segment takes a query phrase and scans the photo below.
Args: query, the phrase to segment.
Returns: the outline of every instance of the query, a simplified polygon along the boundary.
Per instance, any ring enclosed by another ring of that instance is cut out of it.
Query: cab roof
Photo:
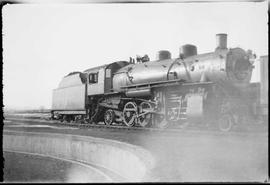
[[[83,73],[89,73],[87,74],[92,73],[97,73],[99,70],[103,68],[107,68],[112,65],[118,65],[120,68],[125,66],[129,64],[129,62],[125,61],[118,61],[116,62],[112,62],[114,63],[107,64],[92,68],[86,69],[88,70],[83,71]]]

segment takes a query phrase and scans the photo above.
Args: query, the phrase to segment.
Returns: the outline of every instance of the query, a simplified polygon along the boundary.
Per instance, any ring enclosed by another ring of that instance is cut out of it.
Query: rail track
[[[228,135],[239,134],[243,134],[250,133],[248,134],[257,133],[267,133],[268,131],[267,124],[259,124],[242,128],[237,127],[229,132],[224,132],[217,129],[219,128],[211,127],[206,127],[205,125],[201,124],[200,126],[196,125],[197,126],[190,124],[183,126],[185,125],[178,125],[174,127],[169,127],[165,129],[150,127],[142,127],[138,126],[128,127],[127,126],[118,124],[106,125],[102,122],[96,123],[80,123],[72,121],[71,122],[63,121],[63,122],[56,120],[52,120],[49,118],[44,117],[40,118],[34,118],[28,119],[30,118],[16,117],[9,117],[8,115],[7,120],[20,121],[38,122],[40,123],[57,125],[62,126],[74,127],[84,129],[95,129],[107,131],[130,131],[146,133],[148,132],[165,133],[173,133],[177,134],[190,133],[196,133],[216,135]]]

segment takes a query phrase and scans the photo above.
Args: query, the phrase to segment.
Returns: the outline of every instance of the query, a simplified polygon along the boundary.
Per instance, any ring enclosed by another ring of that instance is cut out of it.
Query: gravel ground
[[[150,151],[155,157],[157,162],[155,168],[148,174],[148,178],[144,181],[159,182],[263,182],[267,179],[268,173],[268,133],[229,134],[229,133],[224,134],[200,133],[166,133],[142,131],[126,131],[90,129],[66,128],[61,126],[57,129],[47,126],[58,126],[54,124],[34,123],[23,121],[12,121],[5,123],[4,129],[21,131],[42,132],[57,133],[81,135],[111,139],[122,141],[141,146]],[[15,127],[9,127],[12,125],[18,125]],[[26,125],[32,125],[28,128]],[[25,126],[18,126],[20,124]]]

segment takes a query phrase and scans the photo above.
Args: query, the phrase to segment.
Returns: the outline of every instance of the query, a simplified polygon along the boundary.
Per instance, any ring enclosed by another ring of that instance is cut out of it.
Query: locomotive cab
[[[112,79],[115,72],[121,68],[129,64],[128,62],[124,61],[120,61],[118,62],[114,62],[107,65],[100,66],[95,68],[91,68],[87,70],[84,71],[84,73],[86,73],[88,77],[87,86],[87,94],[88,96],[99,95],[110,93],[113,93],[113,86]]]

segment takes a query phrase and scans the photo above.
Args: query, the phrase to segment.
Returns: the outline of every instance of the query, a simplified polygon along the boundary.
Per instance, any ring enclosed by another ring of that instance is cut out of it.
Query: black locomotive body
[[[79,72],[72,73],[63,78],[58,88],[53,91],[52,119],[69,120],[96,123],[103,120],[106,125],[120,124],[124,123],[127,126],[140,126],[142,127],[151,126],[163,128],[169,126],[182,126],[204,124],[208,126],[218,126],[221,130],[226,131],[230,130],[233,126],[246,124],[257,118],[254,111],[258,104],[258,84],[254,84],[250,83],[253,68],[254,56],[251,52],[247,52],[240,48],[227,49],[227,34],[217,34],[217,47],[214,52],[203,54],[197,54],[197,50],[195,46],[191,45],[185,45],[181,47],[179,58],[171,59],[171,54],[167,51],[160,51],[156,61],[144,61],[135,63],[133,60],[114,62],[109,64]]]

